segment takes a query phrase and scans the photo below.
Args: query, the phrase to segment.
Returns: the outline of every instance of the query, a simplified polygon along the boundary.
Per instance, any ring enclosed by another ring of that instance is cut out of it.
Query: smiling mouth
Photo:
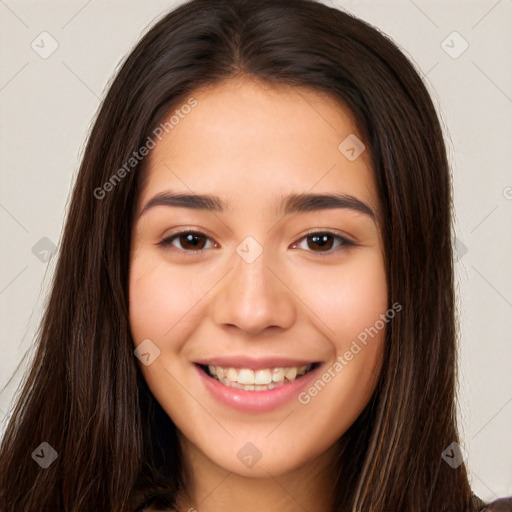
[[[301,378],[308,373],[316,369],[321,363],[312,363],[307,365],[284,367],[277,367],[257,369],[227,367],[199,364],[198,366],[211,378],[215,379],[225,386],[239,389],[247,391],[266,391],[287,385]]]

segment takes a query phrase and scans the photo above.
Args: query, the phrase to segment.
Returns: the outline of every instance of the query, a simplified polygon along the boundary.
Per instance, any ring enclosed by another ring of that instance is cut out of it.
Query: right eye
[[[162,240],[158,245],[167,248],[176,247],[176,249],[186,253],[201,253],[204,249],[205,242],[212,239],[203,233],[189,230],[190,231],[182,231],[171,235]],[[175,242],[179,244],[177,248]],[[212,242],[216,246],[216,242]]]

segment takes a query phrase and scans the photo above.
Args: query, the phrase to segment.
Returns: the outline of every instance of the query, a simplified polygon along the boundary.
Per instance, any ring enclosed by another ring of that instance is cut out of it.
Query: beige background
[[[454,174],[456,225],[459,253],[457,272],[461,317],[461,351],[460,412],[464,444],[475,492],[485,500],[512,493],[512,217],[512,0],[468,1],[356,1],[329,2],[360,16],[391,36],[413,61],[425,77],[446,128]],[[69,194],[89,128],[109,80],[118,65],[148,27],[178,2],[84,0],[48,1],[0,0],[0,37],[1,41],[0,106],[3,120],[0,129],[1,161],[0,224],[2,244],[0,282],[1,345],[0,372],[0,423],[3,431],[21,374],[25,368],[57,258],[48,258],[54,245],[58,248]],[[53,38],[59,47],[45,59],[31,47],[32,42],[39,52],[50,51]]]

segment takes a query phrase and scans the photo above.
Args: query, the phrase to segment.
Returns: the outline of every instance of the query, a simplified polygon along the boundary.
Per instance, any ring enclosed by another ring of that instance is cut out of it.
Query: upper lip
[[[266,368],[304,366],[317,362],[314,360],[307,360],[292,358],[276,357],[254,358],[250,358],[246,356],[231,356],[229,357],[219,357],[197,360],[194,363],[206,366],[210,365],[228,368],[240,368],[257,369]]]

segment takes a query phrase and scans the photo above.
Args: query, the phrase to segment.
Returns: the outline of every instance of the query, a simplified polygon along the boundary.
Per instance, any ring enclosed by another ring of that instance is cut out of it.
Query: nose
[[[250,335],[257,335],[269,327],[289,328],[294,323],[296,316],[296,309],[293,291],[287,286],[285,276],[280,274],[277,265],[270,265],[264,249],[261,255],[252,262],[248,262],[241,257],[237,253],[233,255],[234,267],[221,282],[214,297],[213,314],[216,325],[224,326],[234,326]]]

